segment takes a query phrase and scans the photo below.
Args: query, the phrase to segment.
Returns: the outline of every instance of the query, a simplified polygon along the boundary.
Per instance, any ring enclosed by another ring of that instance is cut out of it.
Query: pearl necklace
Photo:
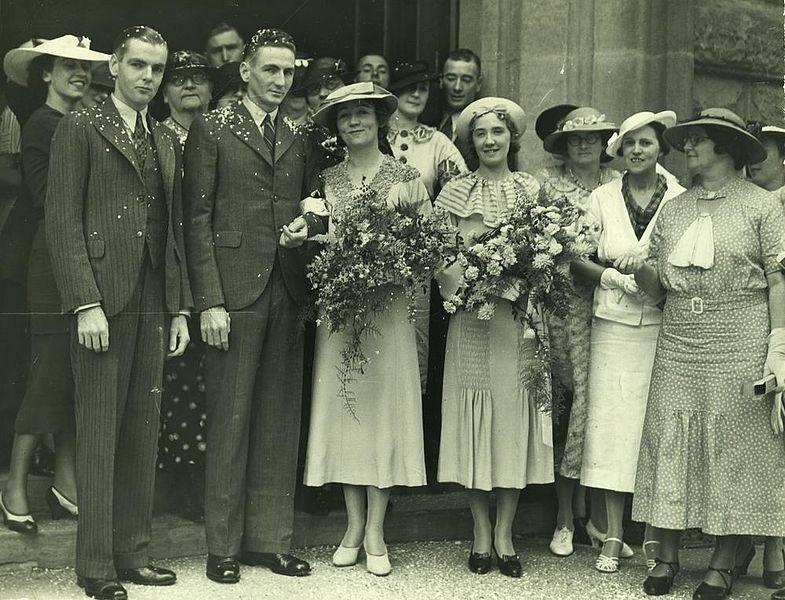
[[[600,168],[599,176],[597,182],[593,188],[589,189],[579,180],[570,167],[568,167],[568,172],[574,184],[581,189],[585,191],[590,193],[602,184],[603,172]]]

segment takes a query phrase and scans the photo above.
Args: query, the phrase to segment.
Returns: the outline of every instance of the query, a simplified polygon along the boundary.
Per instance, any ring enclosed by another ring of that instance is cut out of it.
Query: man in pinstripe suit
[[[167,44],[157,32],[144,26],[126,29],[116,41],[109,68],[116,77],[115,91],[104,104],[65,116],[58,127],[52,143],[46,211],[47,239],[64,311],[75,313],[71,348],[76,394],[77,451],[77,487],[80,504],[77,538],[77,582],[89,597],[118,600],[128,597],[120,580],[147,585],[170,585],[177,579],[172,571],[150,565],[147,550],[151,535],[151,520],[163,363],[168,348],[169,356],[180,356],[189,342],[185,315],[192,304],[181,230],[181,160],[179,143],[170,131],[147,116],[147,106],[160,85],[167,56]]]

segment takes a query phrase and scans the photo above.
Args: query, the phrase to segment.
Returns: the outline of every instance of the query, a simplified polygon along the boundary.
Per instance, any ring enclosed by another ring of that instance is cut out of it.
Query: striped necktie
[[[144,169],[144,167],[147,155],[147,133],[144,124],[142,114],[137,112],[135,127],[133,137],[136,153],[140,169]]]
[[[275,147],[275,128],[270,114],[267,114],[264,119],[262,126],[262,133],[266,144],[273,160],[275,155],[274,149]]]

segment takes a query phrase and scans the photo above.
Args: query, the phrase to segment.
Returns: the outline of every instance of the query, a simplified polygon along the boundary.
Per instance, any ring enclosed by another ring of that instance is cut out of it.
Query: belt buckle
[[[704,310],[703,298],[695,296],[691,300],[691,312],[695,314],[703,314]]]

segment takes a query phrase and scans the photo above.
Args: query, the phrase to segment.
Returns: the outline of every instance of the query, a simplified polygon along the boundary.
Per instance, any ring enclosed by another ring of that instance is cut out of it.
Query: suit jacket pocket
[[[88,239],[87,242],[87,249],[89,258],[102,258],[105,253],[105,244],[104,240],[100,239]]]
[[[218,231],[214,233],[214,242],[215,246],[220,247],[236,248],[241,246],[242,231]]]

